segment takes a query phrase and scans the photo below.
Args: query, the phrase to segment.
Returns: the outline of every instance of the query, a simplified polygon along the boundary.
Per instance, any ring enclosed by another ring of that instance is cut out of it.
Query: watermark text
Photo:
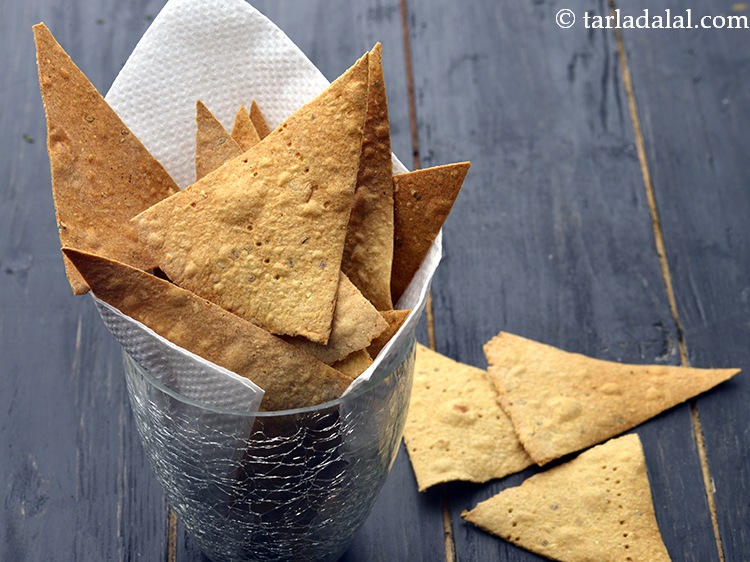
[[[694,13],[693,9],[677,10],[668,9],[660,10],[644,9],[635,15],[625,13],[618,7],[608,15],[601,15],[588,12],[584,12],[581,19],[584,27],[588,29],[750,29],[749,15],[741,14],[698,15]],[[575,13],[569,9],[562,9],[557,12],[555,19],[558,26],[566,29],[574,26],[577,18]]]

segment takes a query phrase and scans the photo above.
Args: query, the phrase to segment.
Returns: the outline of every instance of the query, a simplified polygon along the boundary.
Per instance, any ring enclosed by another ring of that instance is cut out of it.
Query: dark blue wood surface
[[[473,164],[463,191],[445,227],[445,257],[433,285],[431,314],[420,328],[420,339],[457,360],[484,367],[481,345],[500,330],[508,330],[568,349],[607,359],[750,369],[750,157],[750,29],[584,29],[583,14],[607,16],[614,7],[634,16],[654,6],[640,0],[623,5],[590,0],[499,3],[489,0],[264,0],[253,3],[280,26],[331,79],[377,41],[383,42],[394,151],[410,168],[470,159]],[[54,218],[45,141],[46,130],[37,81],[31,26],[44,20],[68,52],[102,92],[106,90],[164,1],[33,0],[1,3],[0,12],[0,422],[0,479],[4,486],[0,525],[0,560],[204,560],[202,554],[172,516],[142,452],[129,410],[119,352],[88,299],[74,299],[65,280]],[[750,557],[750,382],[746,374],[637,428],[644,442],[659,525],[673,560],[742,562]],[[375,508],[343,560],[468,561],[540,559],[463,523],[458,513],[500,490],[519,483],[535,469],[484,485],[450,484],[420,495],[403,449]],[[747,4],[668,0],[657,9],[713,16],[750,16]],[[560,29],[554,15],[565,7],[579,16],[572,29]]]

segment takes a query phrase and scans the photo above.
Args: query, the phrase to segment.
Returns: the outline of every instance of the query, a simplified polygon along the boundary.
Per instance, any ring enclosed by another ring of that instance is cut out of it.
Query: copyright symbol
[[[569,28],[573,26],[575,22],[575,15],[572,10],[568,9],[562,9],[557,12],[555,19],[558,26],[565,29]]]

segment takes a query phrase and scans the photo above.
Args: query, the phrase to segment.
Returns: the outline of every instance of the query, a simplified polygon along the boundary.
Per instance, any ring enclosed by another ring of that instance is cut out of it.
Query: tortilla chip
[[[170,176],[127,127],[61,47],[44,24],[40,23],[33,27],[36,46],[40,88],[46,114],[48,134],[47,143],[50,161],[52,186],[61,245],[80,247],[144,269],[155,267],[157,261],[142,244],[129,220],[138,213],[179,190]],[[83,294],[89,289],[74,266],[64,257],[67,277],[75,294]]]
[[[517,472],[533,464],[516,437],[511,422],[496,402],[496,393],[484,370],[460,363],[418,344],[411,400],[404,432],[405,444],[421,491],[440,483],[457,480],[481,483]]]
[[[355,197],[344,249],[342,269],[364,296],[379,310],[389,310],[393,308],[390,289],[394,232],[393,173],[387,100],[382,65],[382,49],[379,42],[369,54],[369,74],[368,103]]]
[[[342,272],[341,272],[337,298],[333,318],[330,336],[326,345],[315,343],[301,337],[285,338],[288,342],[329,365],[343,359],[354,352],[366,348],[371,342],[376,337],[388,327],[387,323],[381,315]]]
[[[388,325],[384,331],[372,341],[367,350],[371,357],[376,357],[385,346],[401,327],[412,310],[390,310],[388,311],[381,311],[380,313]]]
[[[662,365],[631,365],[600,360],[564,351],[508,333],[502,332],[483,347],[489,363],[488,371],[498,391],[500,404],[510,416],[520,440],[534,461],[541,465],[562,456],[601,442],[634,427],[642,422],[723,382],[738,373],[739,369],[701,369]]]
[[[196,178],[200,179],[230,160],[242,154],[242,149],[204,104],[199,99],[196,103]]]
[[[357,173],[366,104],[368,66],[366,55],[313,101],[302,107],[260,143],[191,186],[140,214],[134,220],[146,243],[159,258],[159,266],[177,284],[276,334],[300,335],[321,344],[328,341],[339,282],[341,259]]]
[[[257,133],[261,140],[270,134],[271,130],[258,105],[255,100],[252,100],[249,117]]]
[[[391,282],[392,300],[396,304],[418,269],[446,219],[458,194],[470,166],[469,162],[464,162],[419,170],[394,176],[394,252]]]
[[[353,380],[365,371],[369,366],[373,364],[373,361],[369,354],[366,350],[362,349],[352,353],[343,359],[332,364],[332,367],[349,377]]]
[[[241,105],[240,109],[237,111],[231,135],[243,152],[247,151],[260,141],[260,137],[253,124],[244,105]]]
[[[132,318],[146,325],[160,335],[189,351],[251,380],[266,391],[260,408],[269,411],[304,407],[338,398],[351,382],[349,378],[256,326],[232,314],[192,293],[154,276],[121,263],[65,247],[64,252],[79,270],[95,295]]]
[[[519,546],[553,560],[572,562],[615,560],[662,562],[671,560],[657,525],[643,450],[638,435],[630,434],[610,441],[583,453],[575,459],[529,478],[518,487],[510,488],[479,504],[472,510],[461,514],[466,521]]]

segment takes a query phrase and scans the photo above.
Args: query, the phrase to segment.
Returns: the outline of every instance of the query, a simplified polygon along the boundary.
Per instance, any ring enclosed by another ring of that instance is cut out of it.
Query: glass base
[[[381,365],[370,381],[339,400],[301,410],[248,414],[218,410],[192,402],[164,387],[124,352],[124,360],[129,394],[136,423],[147,456],[169,502],[189,533],[209,558],[215,561],[276,561],[287,560],[334,561],[341,556],[368,515],[396,457],[407,413],[414,366],[414,340],[413,335],[389,363]]]

